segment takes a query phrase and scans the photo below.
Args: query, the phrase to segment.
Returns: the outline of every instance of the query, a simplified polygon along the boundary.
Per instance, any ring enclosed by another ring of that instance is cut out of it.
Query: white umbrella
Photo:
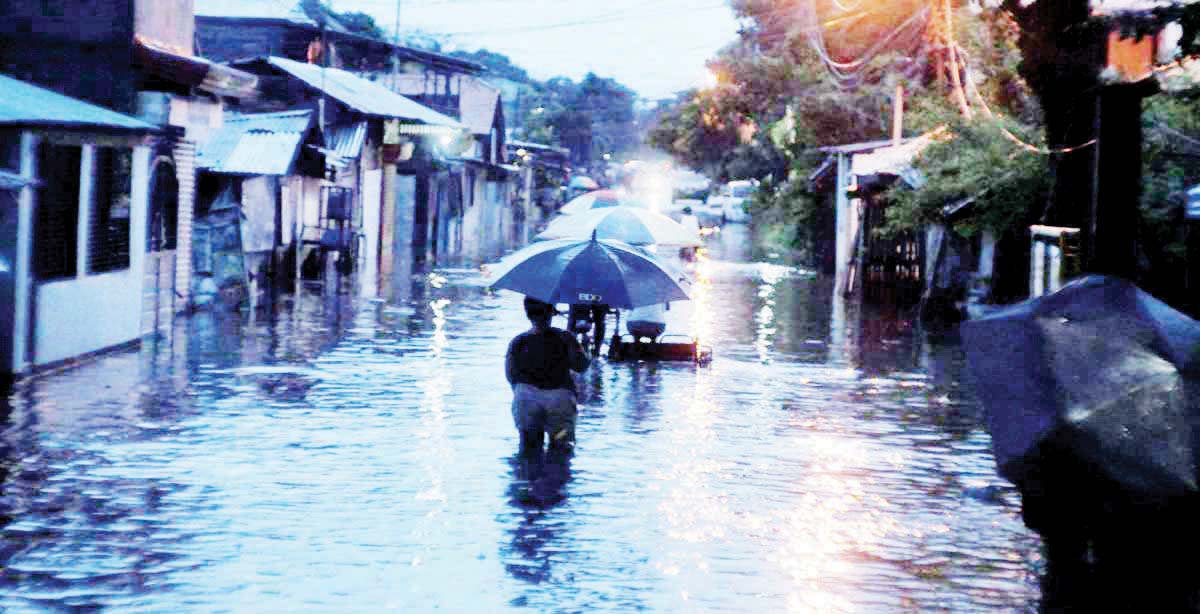
[[[559,209],[558,213],[565,215],[572,215],[598,208],[614,207],[623,204],[623,199],[618,192],[611,190],[595,190],[576,197],[569,201]]]
[[[645,209],[623,206],[591,209],[579,214],[560,217],[551,222],[537,238],[542,240],[557,239],[586,239],[594,235],[601,239],[619,240],[634,245],[660,245],[690,247],[702,245],[699,235],[667,216]]]

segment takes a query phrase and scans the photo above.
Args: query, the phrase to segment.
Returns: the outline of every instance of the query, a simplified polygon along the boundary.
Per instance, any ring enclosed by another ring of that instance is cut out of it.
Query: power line
[[[661,14],[668,11],[641,11],[634,13],[627,9],[598,15],[587,19],[565,22],[499,29],[442,33],[451,36],[464,36],[498,34],[541,31],[553,29],[604,24],[643,18],[648,15]],[[720,3],[698,7],[680,7],[690,12],[727,8],[726,3]]]

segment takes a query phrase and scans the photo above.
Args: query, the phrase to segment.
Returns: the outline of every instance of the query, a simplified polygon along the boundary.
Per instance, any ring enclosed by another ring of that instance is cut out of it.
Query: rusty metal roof
[[[273,66],[304,82],[309,86],[333,98],[353,110],[368,116],[402,119],[419,123],[461,128],[466,128],[455,119],[437,112],[406,97],[396,93],[377,83],[364,79],[344,70],[304,63],[273,56],[266,60]]]
[[[313,111],[297,111],[233,116],[226,119],[224,125],[197,153],[196,163],[197,167],[214,173],[248,175],[288,175],[304,141],[313,124]]]
[[[0,125],[16,125],[115,130],[153,133],[158,130],[155,126],[132,117],[5,76],[0,74],[0,121]]]

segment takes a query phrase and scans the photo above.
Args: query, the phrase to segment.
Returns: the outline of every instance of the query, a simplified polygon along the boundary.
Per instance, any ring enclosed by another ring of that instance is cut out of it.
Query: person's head
[[[692,213],[692,209],[690,206],[686,206],[682,209],[682,213],[686,215],[691,215]]]
[[[526,297],[524,301],[524,307],[526,315],[530,322],[536,326],[544,328],[549,326],[552,318],[555,312],[554,306],[531,297]]]

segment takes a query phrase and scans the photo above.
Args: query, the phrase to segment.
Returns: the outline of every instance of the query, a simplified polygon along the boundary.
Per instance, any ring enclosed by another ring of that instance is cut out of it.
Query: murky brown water
[[[673,310],[673,330],[697,334],[716,349],[712,365],[599,363],[582,376],[578,451],[558,503],[527,504],[512,458],[516,446],[502,364],[507,341],[525,327],[517,295],[484,293],[473,271],[442,271],[428,283],[416,309],[310,296],[257,323],[198,314],[175,341],[27,383],[8,400],[0,440],[0,609],[6,612],[425,612],[647,612],[1022,611],[1037,604],[1038,540],[1021,526],[1016,494],[996,477],[977,409],[961,386],[961,357],[952,340],[935,343],[904,322],[834,309],[829,284],[780,265],[745,262],[745,230],[734,226],[713,239],[712,259],[699,266],[694,305]]]

